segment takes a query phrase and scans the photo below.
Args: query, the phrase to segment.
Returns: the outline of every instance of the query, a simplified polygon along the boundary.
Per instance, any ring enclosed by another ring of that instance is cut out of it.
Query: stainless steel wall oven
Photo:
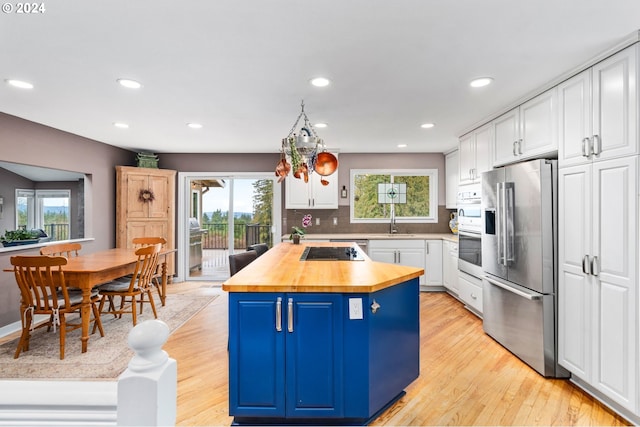
[[[481,234],[482,230],[481,189],[480,184],[470,184],[472,185],[461,186],[459,190],[457,199],[458,217],[458,247],[459,253],[458,268],[462,271],[478,278],[482,278],[482,251]]]

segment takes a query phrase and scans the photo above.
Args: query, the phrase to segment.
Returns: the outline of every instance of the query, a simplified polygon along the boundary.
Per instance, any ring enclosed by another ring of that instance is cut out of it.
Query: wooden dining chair
[[[54,332],[60,328],[60,359],[64,359],[66,332],[82,327],[82,322],[74,323],[67,322],[66,315],[75,312],[81,313],[82,294],[68,291],[62,266],[67,264],[67,259],[63,257],[41,256],[14,256],[9,259],[14,268],[15,277],[21,293],[21,313],[22,333],[14,357],[18,358],[21,351],[28,351],[31,334],[31,331],[42,326],[47,326],[49,331],[53,326]],[[94,326],[93,333],[98,328],[102,337],[104,333],[96,304],[98,297],[97,292],[92,298],[92,307]],[[50,320],[39,325],[34,324],[35,315],[48,315]]]
[[[132,243],[134,248],[138,248],[157,244],[161,244],[163,249],[167,242],[165,238],[161,237],[137,237],[132,239]],[[151,281],[157,292],[163,307],[165,304],[165,296],[162,289],[162,267],[159,262],[152,277]]]
[[[230,276],[232,276],[255,260],[257,257],[257,252],[253,250],[249,251],[241,252],[234,254],[229,255],[229,260]]]
[[[68,258],[80,255],[79,252],[82,248],[82,245],[79,243],[73,242],[75,243],[62,243],[51,245],[45,246],[40,249],[40,255],[63,256]]]
[[[123,313],[131,313],[134,327],[137,323],[137,305],[140,305],[140,313],[142,313],[144,303],[150,303],[155,319],[157,315],[155,304],[151,294],[152,288],[151,279],[157,267],[159,254],[162,248],[162,244],[156,244],[143,247],[136,250],[137,260],[134,272],[129,282],[125,282],[117,280],[100,285],[98,289],[101,297],[98,309],[101,315],[105,313],[113,314],[115,316],[121,318]],[[119,308],[115,305],[114,297],[120,297],[120,303]],[[105,305],[108,301],[108,306],[105,312]],[[149,298],[145,301],[145,295]]]

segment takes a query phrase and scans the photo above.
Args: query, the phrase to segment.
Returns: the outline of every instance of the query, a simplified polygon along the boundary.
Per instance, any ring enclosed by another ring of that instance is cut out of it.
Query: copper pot
[[[335,172],[338,166],[338,159],[332,154],[328,152],[324,151],[317,154],[317,159],[315,165],[315,170],[319,175],[326,176],[330,175]]]

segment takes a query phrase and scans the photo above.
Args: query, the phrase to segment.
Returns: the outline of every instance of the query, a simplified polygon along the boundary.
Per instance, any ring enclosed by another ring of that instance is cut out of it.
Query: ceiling
[[[0,161],[0,169],[5,169],[13,173],[24,177],[32,181],[77,181],[84,178],[86,176],[80,173],[54,169],[49,168],[45,168],[27,165],[8,162]]]
[[[0,18],[0,111],[122,148],[160,153],[276,153],[299,115],[301,100],[312,123],[325,122],[329,127],[316,131],[329,147],[344,153],[444,152],[455,147],[458,135],[538,88],[622,41],[640,27],[640,1],[630,0],[284,0],[194,0],[183,2],[160,0],[115,0],[103,1],[67,0],[44,2],[45,12],[36,14],[3,13]],[[482,76],[494,77],[493,85],[477,89],[469,87],[469,80]],[[21,79],[35,84],[31,91],[5,85],[5,79]],[[144,85],[138,91],[122,87],[115,82],[119,78],[135,79]],[[320,89],[309,84],[311,78],[319,76],[330,78],[331,85]],[[200,130],[186,127],[189,121],[204,125]],[[113,122],[126,122],[129,129],[114,128]],[[431,130],[419,127],[425,121],[436,124]]]

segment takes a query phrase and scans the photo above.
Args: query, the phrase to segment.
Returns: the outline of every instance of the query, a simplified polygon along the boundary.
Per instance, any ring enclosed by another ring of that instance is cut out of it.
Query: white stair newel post
[[[127,368],[120,376],[118,380],[117,417],[117,426],[175,426],[177,400],[177,364],[162,348],[169,336],[169,327],[162,321],[154,319],[142,322],[133,328],[129,334],[128,345],[136,353],[129,363]]]

